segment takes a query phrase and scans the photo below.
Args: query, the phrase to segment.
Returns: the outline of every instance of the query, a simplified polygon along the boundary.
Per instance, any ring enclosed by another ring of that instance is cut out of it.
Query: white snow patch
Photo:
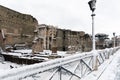
[[[13,50],[13,52],[21,53],[25,54],[23,53],[27,54],[31,54],[32,53],[32,49],[27,49],[23,50]]]
[[[64,56],[66,55],[66,52],[62,51],[57,51],[57,55]]]
[[[47,55],[51,55],[52,53],[52,51],[50,50],[43,50],[43,53]]]
[[[4,73],[4,71],[6,71],[10,69],[11,69],[10,65],[11,66],[14,68],[17,68],[23,66],[15,63],[14,63],[6,61],[2,62],[0,62],[0,71]]]

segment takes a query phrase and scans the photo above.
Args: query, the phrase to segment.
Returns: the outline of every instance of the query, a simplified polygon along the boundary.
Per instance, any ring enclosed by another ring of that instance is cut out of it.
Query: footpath
[[[81,80],[120,80],[120,50],[119,50],[115,53],[113,54],[115,55],[113,55],[102,64],[99,66],[97,71],[94,71],[88,75],[82,78]]]

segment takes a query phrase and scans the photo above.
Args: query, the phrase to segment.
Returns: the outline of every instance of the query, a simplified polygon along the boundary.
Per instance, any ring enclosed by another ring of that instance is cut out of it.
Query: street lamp
[[[94,16],[95,16],[94,12],[96,8],[96,0],[92,0],[88,2],[90,9],[92,12],[92,16],[91,14],[92,18],[92,40],[93,44],[92,45],[92,49],[95,50],[95,40],[94,27]]]
[[[96,8],[96,0],[91,0],[88,2],[91,12],[92,10],[92,16],[91,14],[92,18],[92,43],[93,41],[92,47],[93,51],[92,49],[93,53],[93,70],[97,70],[98,68],[97,62],[98,64],[97,59],[97,52],[95,50],[95,40],[94,27],[94,16],[95,16],[94,12]]]
[[[113,34],[114,38],[113,36],[114,42],[114,46],[112,47],[115,47],[115,31]]]

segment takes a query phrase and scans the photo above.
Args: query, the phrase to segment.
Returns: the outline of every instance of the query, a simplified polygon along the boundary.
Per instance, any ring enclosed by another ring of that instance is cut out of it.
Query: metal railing
[[[95,67],[99,67],[106,59],[110,59],[108,58],[115,53],[119,48],[120,47],[117,47],[115,48],[106,49],[102,50],[98,50],[96,51],[97,55],[96,61],[92,60],[94,59],[94,55],[93,52],[88,52],[79,54],[75,54],[64,58],[56,59],[41,63],[30,65],[14,69],[12,69],[8,71],[7,71],[0,75],[0,80],[79,80],[83,77],[89,74],[96,69],[95,68]],[[97,66],[92,66],[95,64]]]

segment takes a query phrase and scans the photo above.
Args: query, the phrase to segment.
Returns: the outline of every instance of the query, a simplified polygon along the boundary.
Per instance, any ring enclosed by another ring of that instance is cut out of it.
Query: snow
[[[1,72],[5,73],[4,72],[11,69],[10,65],[11,66],[14,68],[17,68],[22,66],[24,65],[18,65],[18,64],[6,61],[2,61],[1,63],[0,61],[0,72],[3,73]]]
[[[50,50],[43,50],[43,52],[38,52],[41,53],[37,55],[40,56],[40,55],[43,56],[50,56],[51,55],[64,57],[69,56],[72,54],[67,54],[67,52],[63,51],[57,51],[57,53],[52,53],[52,51]],[[35,55],[36,55],[36,54],[35,53]]]
[[[17,80],[18,78],[18,77],[33,73],[33,74],[39,72],[44,72],[42,71],[46,70],[56,67],[54,66],[59,66],[64,64],[78,60],[83,57],[85,56],[89,56],[87,57],[91,56],[91,54],[92,52],[87,53],[87,52],[83,54],[78,54],[66,57],[67,58],[63,58],[49,61],[43,63],[37,64],[26,66],[23,68],[22,67],[17,69],[15,68],[12,70],[9,70],[10,69],[11,62],[10,64],[6,64],[6,68],[5,66],[4,68],[5,64],[1,62],[0,66],[2,67],[0,71],[4,73],[0,75],[4,75],[8,77],[9,76],[12,78],[10,79],[14,79],[11,77],[15,76],[13,77],[17,79],[14,80]],[[99,66],[97,71],[94,71],[88,75],[83,77],[81,80],[119,80],[119,77],[115,76],[120,72],[120,69],[119,71],[115,70],[120,68],[117,68],[120,63],[117,62],[120,61],[120,53],[119,55],[120,50],[118,50],[115,54],[110,56],[111,57],[104,62],[104,63]],[[61,52],[57,52],[61,55],[65,55],[64,51],[63,53]],[[34,80],[29,77],[26,79],[32,80]],[[10,73],[14,73],[12,74],[10,76]],[[39,57],[35,57],[33,58],[37,58]],[[5,72],[7,71],[6,70],[8,70],[10,71]],[[70,69],[73,71],[75,70]],[[13,66],[16,67],[16,66],[17,65]],[[46,73],[48,74],[47,71]],[[108,50],[107,48],[106,50]],[[70,65],[69,67],[71,67]],[[7,75],[5,74],[7,73]],[[45,73],[44,75],[46,75]],[[76,65],[75,66],[76,68]]]
[[[47,55],[51,55],[52,53],[52,51],[50,50],[43,50],[43,53]]]
[[[81,58],[86,56],[87,57],[92,55],[90,53],[86,53],[84,54],[78,54],[66,57],[67,58],[62,58],[54,60],[52,60],[45,62],[31,65],[27,66],[24,66],[22,69],[22,67],[17,69],[9,70],[9,71],[5,73],[0,75],[0,79],[2,79],[6,77],[9,79],[7,80],[13,80],[14,77],[14,80],[17,80],[22,77],[25,76],[33,74],[40,72],[41,72],[54,68],[67,63],[73,62],[77,60],[80,60]]]
[[[118,51],[114,54],[114,55],[110,57],[111,58],[107,60],[101,65],[100,65],[97,71],[93,71],[90,75],[86,76],[80,80],[115,80],[116,75],[117,71],[118,60],[120,60],[120,53],[119,55],[120,50]]]
[[[30,49],[25,49],[23,50],[12,50],[12,52],[2,52],[2,54],[12,55],[20,57],[25,55],[26,54],[31,54],[32,52],[32,50]]]
[[[16,51],[16,53],[10,52],[2,52],[2,54],[11,55],[20,57],[21,56],[23,55],[21,53],[17,53]]]
[[[46,61],[50,59],[42,57],[41,57],[33,56],[35,57],[31,57],[31,59],[42,59]]]
[[[65,53],[67,53],[68,52],[62,51],[57,51],[57,55],[62,56],[64,56],[62,57],[69,55]]]
[[[13,52],[22,53],[31,54],[32,53],[32,49],[25,49],[23,50],[13,50]]]
[[[2,52],[2,54],[16,56],[20,58],[29,59],[31,59],[43,61],[48,61],[49,59],[44,57],[40,57],[40,55],[33,55],[31,54],[32,50],[26,50],[28,49],[24,50],[15,50],[11,52]]]

